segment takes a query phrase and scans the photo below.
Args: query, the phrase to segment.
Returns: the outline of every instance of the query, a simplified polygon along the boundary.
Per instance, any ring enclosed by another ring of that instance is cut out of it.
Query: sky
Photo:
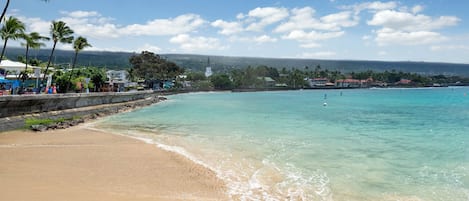
[[[16,17],[25,23],[28,32],[36,32],[49,36],[51,22],[60,20],[65,22],[79,36],[87,38],[92,47],[86,50],[97,50],[134,52],[149,51],[159,54],[178,53],[230,56],[354,60],[414,61],[461,63],[469,63],[469,0],[413,0],[391,1],[327,0],[280,0],[276,1],[256,0],[240,0],[232,1],[210,0],[52,0],[46,2],[39,0],[11,0],[7,15]],[[58,48],[71,50],[73,45],[58,45]],[[19,46],[19,42],[9,42],[10,46]],[[52,46],[52,42],[47,42],[47,49]],[[4,5],[6,1],[0,0],[0,5]]]

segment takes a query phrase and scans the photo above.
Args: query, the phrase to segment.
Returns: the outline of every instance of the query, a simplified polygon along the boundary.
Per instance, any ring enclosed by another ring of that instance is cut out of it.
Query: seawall
[[[24,127],[26,119],[30,118],[45,119],[70,118],[78,116],[87,118],[112,114],[131,109],[148,105],[158,102],[158,93],[143,91],[141,92],[134,92],[116,93],[112,92],[106,93],[74,94],[33,95],[29,96],[0,96],[0,132]]]

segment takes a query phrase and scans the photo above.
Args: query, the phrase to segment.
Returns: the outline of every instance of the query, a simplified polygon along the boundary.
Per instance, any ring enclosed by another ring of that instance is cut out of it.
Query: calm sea
[[[170,96],[168,101],[132,112],[112,116],[98,121],[95,127],[122,134],[149,139],[160,147],[183,154],[191,159],[212,169],[227,183],[229,195],[236,200],[324,200],[371,201],[382,200],[469,201],[469,88],[427,88],[419,89],[315,90],[243,93],[195,93]]]

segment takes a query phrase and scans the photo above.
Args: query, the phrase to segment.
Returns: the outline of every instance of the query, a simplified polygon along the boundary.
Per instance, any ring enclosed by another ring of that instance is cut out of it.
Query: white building
[[[205,75],[206,77],[210,77],[213,73],[211,69],[211,67],[206,67]]]
[[[9,79],[16,79],[21,72],[25,70],[26,64],[19,62],[8,60],[2,60],[0,64],[0,68],[4,70],[7,74],[6,78]],[[29,78],[38,78],[38,74],[40,79],[43,75],[42,73],[30,73],[29,75],[28,73]],[[35,71],[39,71],[40,72],[41,68],[41,67],[34,66],[28,65],[28,69],[33,69],[33,72]],[[49,73],[53,73],[54,68],[49,67]]]
[[[125,70],[110,70],[106,72],[106,74],[109,80],[107,81],[114,82],[128,82],[129,73]]]

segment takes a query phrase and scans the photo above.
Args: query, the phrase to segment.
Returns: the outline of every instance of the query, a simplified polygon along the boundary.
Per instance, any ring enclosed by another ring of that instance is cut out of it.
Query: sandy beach
[[[87,129],[86,124],[66,129],[37,133],[30,131],[13,131],[0,133],[0,200],[17,201],[30,201],[46,200],[50,201],[75,200],[117,201],[124,200],[227,200],[225,185],[213,172],[177,154],[162,150],[153,145],[134,139],[93,130]]]

